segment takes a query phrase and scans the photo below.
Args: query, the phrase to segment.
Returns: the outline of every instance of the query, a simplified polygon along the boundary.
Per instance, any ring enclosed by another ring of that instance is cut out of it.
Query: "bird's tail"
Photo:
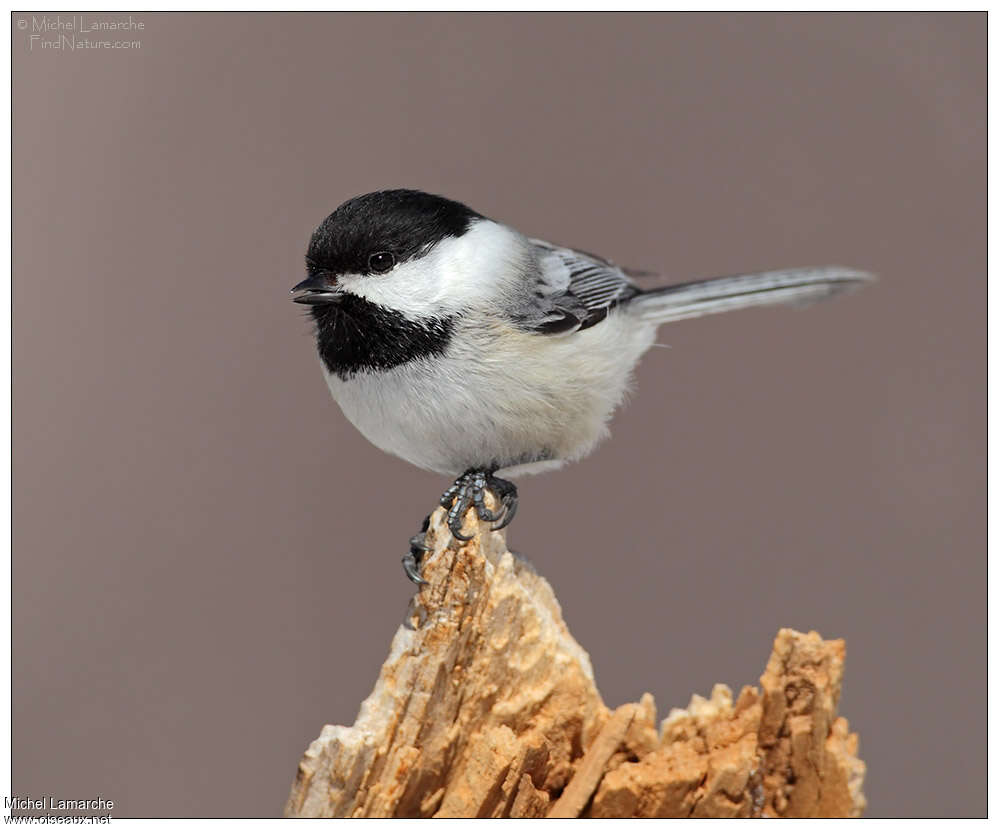
[[[783,304],[804,305],[859,287],[874,280],[872,274],[840,266],[825,266],[783,270],[716,278],[662,287],[645,292],[635,297],[629,304],[631,310],[650,322],[663,323],[756,306]]]

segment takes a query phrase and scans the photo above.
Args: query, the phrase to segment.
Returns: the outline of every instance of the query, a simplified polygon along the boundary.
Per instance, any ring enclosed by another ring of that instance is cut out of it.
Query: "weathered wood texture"
[[[745,686],[735,701],[727,686],[716,684],[709,700],[695,694],[686,710],[674,709],[658,728],[652,695],[609,711],[595,685],[589,657],[570,634],[549,583],[506,549],[503,534],[490,532],[469,515],[465,530],[476,529],[473,540],[457,548],[438,511],[433,517],[423,573],[428,582],[413,601],[407,621],[396,634],[373,692],[363,704],[353,727],[327,725],[304,754],[285,809],[287,816],[597,816],[858,816],[864,808],[864,764],[857,757],[857,738],[837,712],[845,655],[844,642],[784,629],[778,633],[759,689]]]

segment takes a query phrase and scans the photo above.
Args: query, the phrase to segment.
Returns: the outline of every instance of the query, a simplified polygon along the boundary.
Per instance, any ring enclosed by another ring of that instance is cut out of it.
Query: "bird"
[[[497,530],[509,525],[517,510],[517,488],[510,478],[552,470],[588,455],[609,433],[609,420],[632,385],[634,368],[664,323],[757,306],[811,303],[872,282],[871,273],[843,266],[789,268],[644,288],[638,279],[646,274],[622,268],[601,256],[534,238],[451,199],[412,189],[391,189],[359,195],[338,206],[312,233],[305,259],[307,277],[291,289],[294,302],[308,306],[314,323],[317,351],[329,391],[347,419],[375,446],[420,468],[454,478],[440,499],[452,537],[467,542],[462,525],[469,509]],[[419,586],[429,515],[402,560],[405,574]],[[496,510],[485,504],[487,490],[496,497]]]

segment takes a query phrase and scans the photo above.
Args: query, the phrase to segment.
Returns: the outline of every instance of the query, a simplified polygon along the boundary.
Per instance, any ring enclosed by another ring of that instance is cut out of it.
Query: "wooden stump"
[[[658,727],[652,695],[610,712],[596,688],[588,655],[571,636],[549,583],[506,549],[503,533],[492,532],[469,514],[464,531],[476,530],[472,541],[458,544],[450,535],[439,509],[432,518],[423,573],[428,582],[413,600],[407,622],[397,631],[377,682],[352,727],[326,725],[302,758],[285,810],[286,816],[513,817],[859,816],[866,804],[862,789],[865,766],[857,757],[857,738],[837,712],[845,655],[845,643],[784,629],[778,633],[759,689],[746,686],[735,700],[726,685],[716,685],[709,699],[694,695],[687,709],[674,709]]]

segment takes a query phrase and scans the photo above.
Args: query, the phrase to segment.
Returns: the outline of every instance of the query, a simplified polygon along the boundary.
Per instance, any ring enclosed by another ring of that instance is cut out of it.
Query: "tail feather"
[[[782,304],[805,305],[860,287],[874,280],[874,275],[839,265],[763,272],[754,274],[716,278],[663,287],[640,294],[629,303],[630,308],[644,319],[659,323],[669,322],[751,307]]]

